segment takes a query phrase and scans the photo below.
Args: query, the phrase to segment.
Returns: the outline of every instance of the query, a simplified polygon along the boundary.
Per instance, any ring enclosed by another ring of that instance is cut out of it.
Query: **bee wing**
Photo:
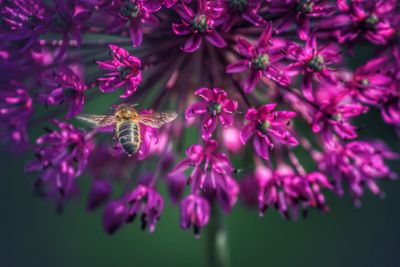
[[[145,114],[139,115],[139,119],[140,123],[153,128],[159,128],[163,125],[172,121],[177,118],[177,113],[173,111],[166,111],[162,112],[156,112],[152,114]]]
[[[115,118],[115,116],[109,115],[103,115],[87,114],[84,114],[76,116],[76,120],[77,119],[84,122],[89,124],[90,125],[95,128],[103,127],[107,127],[112,126],[116,123]]]

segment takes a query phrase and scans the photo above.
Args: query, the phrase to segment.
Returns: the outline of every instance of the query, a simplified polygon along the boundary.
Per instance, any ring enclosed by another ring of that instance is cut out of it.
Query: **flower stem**
[[[210,222],[207,230],[208,232],[207,255],[208,253],[208,267],[229,267],[230,265],[229,245],[228,243],[227,232],[224,226],[223,215],[216,205],[213,205],[212,209],[212,213],[210,218]]]

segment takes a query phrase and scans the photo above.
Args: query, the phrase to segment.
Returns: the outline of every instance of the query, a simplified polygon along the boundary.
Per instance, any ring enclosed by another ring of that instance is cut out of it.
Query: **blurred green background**
[[[190,232],[180,230],[179,223],[178,209],[167,200],[167,204],[156,230],[153,234],[140,231],[138,223],[124,227],[113,236],[107,236],[101,229],[101,210],[90,215],[85,212],[87,186],[83,185],[81,197],[68,203],[63,214],[57,214],[49,203],[33,196],[30,187],[33,178],[23,172],[23,165],[29,158],[1,153],[2,181],[0,196],[0,202],[2,217],[0,221],[0,233],[2,246],[0,252],[1,266],[99,266],[206,266],[206,231],[197,241]],[[265,218],[259,218],[256,210],[245,209],[242,205],[237,205],[230,214],[225,217],[231,250],[232,266],[396,266],[400,266],[399,242],[400,238],[400,214],[398,213],[400,200],[400,182],[388,182],[381,184],[386,193],[386,198],[382,200],[367,193],[363,200],[363,207],[359,209],[352,206],[349,198],[340,198],[328,193],[328,201],[332,210],[326,216],[312,210],[308,219],[295,222],[286,222],[274,211],[267,211]],[[395,150],[399,151],[399,143],[392,129],[383,124],[377,112],[373,113],[361,123],[365,127],[361,139],[375,136],[385,139]],[[399,173],[399,164],[391,161],[391,166]]]

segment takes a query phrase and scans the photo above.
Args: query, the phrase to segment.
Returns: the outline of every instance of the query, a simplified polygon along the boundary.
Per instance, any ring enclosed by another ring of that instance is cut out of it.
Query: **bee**
[[[136,105],[126,104],[121,104],[116,107],[114,115],[107,115],[85,114],[77,116],[77,119],[88,123],[97,128],[110,127],[110,126],[114,128],[114,135],[124,151],[130,156],[138,151],[141,143],[140,124],[154,128],[159,128],[165,124],[170,122],[177,118],[177,113],[173,111],[154,112],[153,114],[138,114],[135,108]]]

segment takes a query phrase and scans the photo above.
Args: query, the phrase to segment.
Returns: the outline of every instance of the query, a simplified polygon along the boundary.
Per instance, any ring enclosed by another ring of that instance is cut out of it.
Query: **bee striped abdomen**
[[[130,155],[135,153],[138,151],[140,144],[140,131],[139,126],[137,123],[130,121],[125,121],[127,122],[118,123],[116,129],[118,140],[122,147],[125,152]]]

